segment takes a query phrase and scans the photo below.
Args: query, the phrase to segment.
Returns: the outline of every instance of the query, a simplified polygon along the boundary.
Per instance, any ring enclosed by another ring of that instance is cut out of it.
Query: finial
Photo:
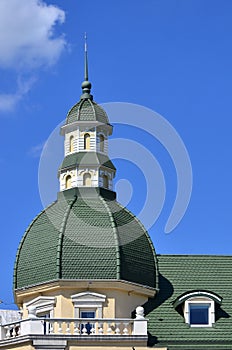
[[[85,32],[84,40],[85,38],[84,47],[84,55],[85,61],[84,68],[85,66],[84,75],[84,80],[82,84],[82,88],[83,94],[81,95],[81,99],[93,99],[93,97],[90,93],[91,88],[91,84],[88,80],[88,58],[87,41],[87,35]]]

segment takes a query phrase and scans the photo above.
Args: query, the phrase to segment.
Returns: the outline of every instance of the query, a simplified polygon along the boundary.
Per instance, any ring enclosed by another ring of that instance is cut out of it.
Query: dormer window
[[[192,327],[211,327],[215,322],[215,303],[220,304],[222,300],[220,297],[212,293],[204,291],[196,291],[185,294],[180,297],[175,301],[174,306],[177,310],[179,309],[183,315],[186,323],[188,323]]]
[[[188,304],[189,312],[188,310],[189,316],[189,323],[191,326],[196,325],[209,325],[211,306],[213,306],[209,303],[200,302],[202,303],[200,303],[196,302],[194,303],[190,303]]]

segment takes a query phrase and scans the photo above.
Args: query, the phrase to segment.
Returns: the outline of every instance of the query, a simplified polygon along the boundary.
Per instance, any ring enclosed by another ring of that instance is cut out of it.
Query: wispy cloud
[[[34,158],[36,158],[40,157],[42,151],[45,145],[45,142],[43,142],[39,144],[32,147],[31,148],[28,153],[28,155]]]
[[[64,35],[56,36],[55,31],[57,25],[63,24],[65,20],[65,12],[56,6],[52,5],[47,5],[43,0],[0,0],[0,69],[14,71],[16,76],[16,85],[15,92],[11,93],[2,92],[0,95],[0,111],[8,111],[15,107],[15,106],[31,88],[34,82],[30,75],[40,68],[50,66],[56,63],[62,52],[66,46],[66,41]],[[18,78],[23,76],[23,75],[29,77],[23,81]]]
[[[13,110],[16,105],[28,92],[36,81],[35,77],[31,77],[26,80],[21,79],[23,78],[18,77],[17,81],[17,85],[15,93],[6,93],[0,94],[0,112],[7,112]]]

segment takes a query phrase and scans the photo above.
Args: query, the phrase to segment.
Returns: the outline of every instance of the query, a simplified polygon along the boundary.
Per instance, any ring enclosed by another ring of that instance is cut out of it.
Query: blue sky
[[[38,165],[42,146],[55,127],[63,120],[71,106],[78,101],[81,93],[80,85],[83,79],[83,33],[88,32],[89,62],[89,76],[93,85],[92,92],[97,103],[116,102],[127,102],[142,105],[159,113],[170,122],[182,138],[190,156],[193,172],[193,189],[190,204],[180,224],[169,235],[163,232],[174,201],[177,187],[175,169],[169,155],[161,144],[140,130],[118,125],[114,129],[114,137],[130,138],[141,144],[152,153],[160,164],[166,181],[167,192],[163,209],[157,221],[149,231],[158,253],[173,254],[231,254],[232,239],[231,230],[231,220],[232,168],[231,164],[232,90],[232,2],[228,0],[132,0],[112,2],[104,0],[95,1],[59,0],[40,2],[33,0],[2,0],[0,6],[0,92],[1,152],[0,157],[1,173],[1,253],[0,290],[1,308],[13,308],[12,283],[13,266],[17,248],[23,233],[31,221],[42,209],[38,186]],[[121,159],[115,161],[118,171],[116,180],[127,179],[133,185],[133,195],[128,207],[137,215],[144,201],[146,188],[141,170],[132,163]]]

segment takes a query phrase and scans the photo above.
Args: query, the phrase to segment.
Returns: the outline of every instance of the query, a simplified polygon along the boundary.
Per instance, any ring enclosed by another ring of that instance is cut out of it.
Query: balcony
[[[35,345],[40,343],[43,344],[63,344],[61,349],[65,349],[69,341],[78,343],[79,344],[99,344],[100,341],[103,346],[104,342],[113,344],[119,341],[124,344],[131,345],[146,344],[147,340],[147,320],[143,317],[142,313],[137,313],[135,319],[117,318],[42,318],[34,316],[30,314],[29,318],[12,322],[4,323],[0,326],[0,347],[6,345],[26,342],[30,342],[37,349]]]

